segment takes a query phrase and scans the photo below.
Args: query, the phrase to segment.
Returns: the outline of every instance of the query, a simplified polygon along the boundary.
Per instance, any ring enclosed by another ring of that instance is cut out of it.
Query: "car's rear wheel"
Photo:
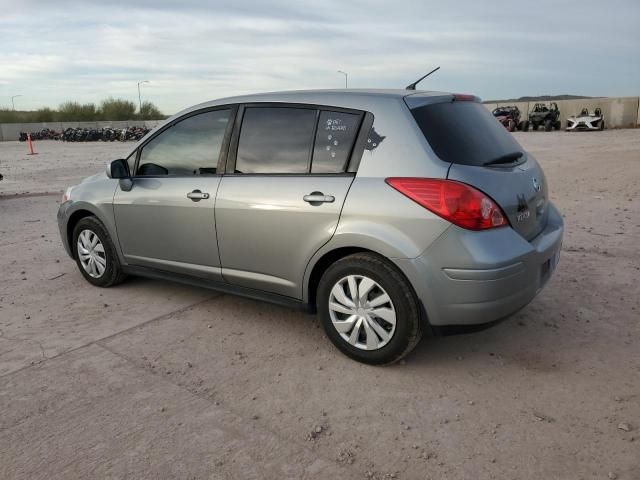
[[[544,123],[544,130],[547,132],[551,131],[553,126],[553,122],[549,119],[546,119]]]
[[[399,360],[413,349],[422,336],[422,320],[418,302],[411,286],[401,272],[387,260],[374,254],[361,253],[348,256],[331,265],[324,274],[318,287],[317,303],[319,316],[325,332],[334,345],[348,356],[363,363],[374,364],[388,364]]]
[[[72,237],[73,252],[79,269],[84,278],[93,285],[103,287],[109,287],[122,282],[126,276],[122,271],[115,247],[102,223],[96,217],[90,216],[82,219],[75,225]]]

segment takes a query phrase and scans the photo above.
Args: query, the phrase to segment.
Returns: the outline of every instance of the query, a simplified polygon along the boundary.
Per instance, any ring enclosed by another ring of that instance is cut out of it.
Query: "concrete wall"
[[[148,128],[153,128],[164,121],[162,120],[130,120],[128,121],[115,121],[111,122],[107,121],[85,122],[52,122],[30,123],[0,124],[0,141],[19,140],[19,132],[33,132],[40,131],[46,128],[56,131],[61,131],[70,128],[96,128],[96,129],[108,127],[120,129],[132,126],[144,126]]]
[[[601,108],[605,117],[605,125],[609,128],[626,128],[640,126],[640,97],[622,97],[620,98],[602,98],[563,100],[555,101],[558,105],[563,129],[566,125],[566,121],[569,116],[579,114],[583,108],[587,108],[591,113],[597,106]],[[520,109],[525,119],[527,113],[531,110],[536,102],[502,102],[498,103],[489,103],[484,105],[491,111],[498,106],[515,105]],[[550,104],[549,101],[540,103]]]

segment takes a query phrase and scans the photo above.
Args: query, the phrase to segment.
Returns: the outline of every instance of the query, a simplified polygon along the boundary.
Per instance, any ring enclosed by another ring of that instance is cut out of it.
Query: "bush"
[[[28,111],[0,110],[0,123],[21,123],[94,121],[103,120],[109,121],[128,120],[158,120],[166,118],[152,102],[143,102],[141,111],[136,113],[136,106],[134,102],[121,99],[109,98],[101,102],[100,109],[93,103],[82,104],[72,101],[68,101],[61,104],[57,111],[47,107],[42,108],[35,111]]]
[[[33,122],[54,122],[57,117],[58,113],[47,107],[45,107],[33,112]]]
[[[24,114],[29,112],[21,112],[10,110],[0,110],[0,123],[19,123],[28,120],[23,120]]]
[[[100,119],[112,121],[125,120],[130,120],[135,118],[135,114],[136,108],[134,103],[130,101],[119,99],[109,98],[102,101],[100,111]]]
[[[138,118],[144,120],[155,120],[164,118],[163,114],[160,111],[153,103],[146,101],[142,103],[140,112],[138,114]]]
[[[95,121],[97,118],[97,110],[94,103],[90,103],[82,105],[77,102],[68,101],[60,105],[57,117],[57,121]]]

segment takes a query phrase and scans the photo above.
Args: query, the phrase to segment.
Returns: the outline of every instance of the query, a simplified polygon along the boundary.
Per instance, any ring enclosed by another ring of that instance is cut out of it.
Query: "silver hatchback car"
[[[342,90],[275,93],[228,98],[198,105],[176,114],[141,140],[126,158],[113,161],[105,173],[94,175],[66,191],[57,216],[64,246],[89,283],[106,288],[134,275],[175,280],[318,312],[326,334],[341,351],[359,361],[374,364],[392,363],[405,356],[426,332],[435,334],[482,328],[503,319],[528,304],[548,281],[559,259],[563,230],[563,219],[548,198],[547,182],[539,165],[492,116],[475,96],[434,92],[399,90]]]

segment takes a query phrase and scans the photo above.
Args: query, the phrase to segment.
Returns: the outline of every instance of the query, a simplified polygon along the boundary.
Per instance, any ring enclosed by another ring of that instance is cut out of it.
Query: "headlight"
[[[71,194],[74,187],[73,186],[67,188],[62,198],[62,203],[69,201],[71,198]]]

